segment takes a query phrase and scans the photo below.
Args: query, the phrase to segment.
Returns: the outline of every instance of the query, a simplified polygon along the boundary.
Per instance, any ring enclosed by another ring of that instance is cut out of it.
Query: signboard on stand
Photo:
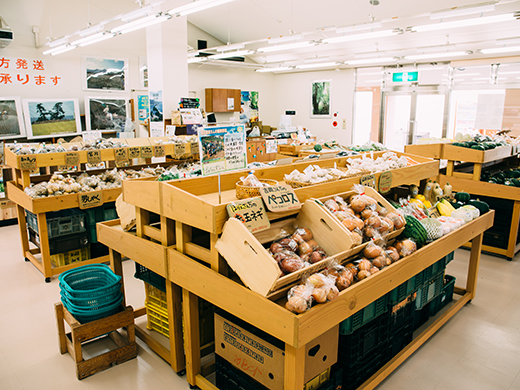
[[[228,171],[246,168],[247,163],[246,156],[246,146],[245,127],[242,125],[234,125],[230,126],[206,127],[198,130],[200,160],[202,168],[202,175],[206,176]]]

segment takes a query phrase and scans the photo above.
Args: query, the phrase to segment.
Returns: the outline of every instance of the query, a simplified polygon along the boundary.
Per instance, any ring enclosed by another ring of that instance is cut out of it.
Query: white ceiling
[[[256,53],[248,56],[254,62],[268,66],[290,66],[303,63],[304,59],[327,57],[323,60],[335,62],[371,57],[402,57],[406,55],[437,51],[474,51],[464,59],[503,56],[501,55],[484,55],[475,51],[506,44],[508,40],[516,46],[520,46],[520,20],[504,23],[498,23],[481,26],[450,29],[432,32],[414,32],[406,31],[407,27],[435,23],[429,16],[431,12],[445,10],[452,8],[477,4],[474,0],[439,0],[434,2],[423,0],[381,0],[379,5],[373,6],[366,0],[236,0],[230,3],[187,16],[190,22],[221,41],[230,43],[251,42],[245,49],[255,49],[268,46],[265,39],[304,33],[303,40],[317,41],[342,35],[336,33],[335,28],[367,23],[372,20],[382,22],[382,26],[374,31],[400,28],[405,33],[395,36],[336,44],[319,44],[310,48],[265,54]],[[511,12],[520,11],[520,0],[496,2],[495,11],[487,12],[482,16],[490,16]],[[469,15],[444,20],[449,21],[478,17],[482,15]],[[398,63],[407,63],[401,59]]]

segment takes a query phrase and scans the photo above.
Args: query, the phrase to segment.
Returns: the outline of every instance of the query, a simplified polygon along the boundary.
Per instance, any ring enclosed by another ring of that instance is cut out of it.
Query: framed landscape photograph
[[[85,97],[85,108],[86,130],[89,131],[95,130],[108,131],[124,131],[127,115],[129,116],[129,98],[122,96],[109,96],[101,97]]]
[[[81,126],[78,99],[72,98],[65,98],[63,99],[25,99],[22,101],[27,133],[27,138],[31,139],[40,138],[48,138],[56,136],[71,135],[76,134],[81,132]]]
[[[128,59],[108,58],[84,56],[82,58],[83,84],[83,90],[100,91],[104,90],[111,91],[127,91],[128,69]]]
[[[25,128],[23,118],[21,101],[20,97],[0,97],[0,140],[5,139],[20,138],[25,136]]]
[[[331,118],[330,92],[331,80],[321,80],[312,82],[311,97],[311,118]]]

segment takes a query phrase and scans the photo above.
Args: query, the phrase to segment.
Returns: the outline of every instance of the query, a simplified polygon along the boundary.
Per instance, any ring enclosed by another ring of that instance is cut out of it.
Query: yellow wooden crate
[[[51,255],[51,262],[54,267],[63,266],[82,261],[90,259],[90,244],[85,247],[81,248],[62,253]]]

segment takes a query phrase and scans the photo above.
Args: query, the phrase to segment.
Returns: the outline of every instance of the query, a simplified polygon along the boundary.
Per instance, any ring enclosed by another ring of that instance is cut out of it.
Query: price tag
[[[40,172],[39,168],[35,168],[31,170],[30,171],[30,175],[39,175],[40,173]]]
[[[75,152],[67,152],[65,155],[65,165],[69,167],[78,166],[79,166],[80,162],[79,153]]]
[[[20,159],[20,168],[23,170],[32,170],[37,168],[36,157],[34,156],[21,156]]]
[[[320,160],[324,159],[328,159],[333,158],[336,156],[336,153],[323,153],[322,155],[321,153],[319,158]]]
[[[186,144],[184,143],[178,143],[174,144],[174,153],[176,156],[180,156],[186,154]]]
[[[380,175],[379,180],[379,192],[382,194],[388,193],[390,190],[392,186],[392,172],[390,171],[385,171]]]
[[[90,164],[97,164],[101,163],[101,152],[98,150],[91,150],[87,151],[87,162]]]
[[[153,156],[153,148],[150,146],[142,146],[141,149],[141,158],[152,158]]]
[[[126,147],[122,147],[124,148],[118,148],[114,150],[115,156],[115,161],[123,161],[128,160],[128,151]]]
[[[293,162],[293,158],[291,157],[287,157],[289,158],[282,158],[277,160],[276,163],[277,167],[279,165],[285,165],[292,164]]]
[[[265,210],[262,200],[263,199],[259,197],[249,199],[232,203],[226,206],[229,217],[237,219],[244,223],[249,230],[254,233],[268,229],[271,226]]]
[[[86,209],[101,206],[103,203],[103,192],[101,191],[94,191],[90,192],[82,193],[78,194],[79,206],[80,209]]]
[[[16,204],[12,201],[10,200],[0,201],[0,209],[4,209],[9,208],[14,206]]]
[[[129,147],[128,150],[128,158],[130,159],[139,158],[140,156],[140,147]]]
[[[376,181],[376,177],[372,174],[368,175],[366,175],[361,177],[360,180],[360,184],[365,186],[369,186],[375,189],[377,189]]]
[[[164,157],[165,155],[165,146],[163,145],[157,145],[153,146],[153,156],[156,157]]]
[[[293,189],[288,185],[278,185],[274,186],[264,187],[260,188],[260,192],[263,200],[268,210],[272,212],[279,212],[300,209],[301,205]]]
[[[199,143],[197,142],[192,142],[191,145],[191,154],[194,155],[199,155]]]
[[[117,168],[122,168],[130,166],[130,161],[128,160],[118,160],[120,161],[115,161],[115,164]]]

